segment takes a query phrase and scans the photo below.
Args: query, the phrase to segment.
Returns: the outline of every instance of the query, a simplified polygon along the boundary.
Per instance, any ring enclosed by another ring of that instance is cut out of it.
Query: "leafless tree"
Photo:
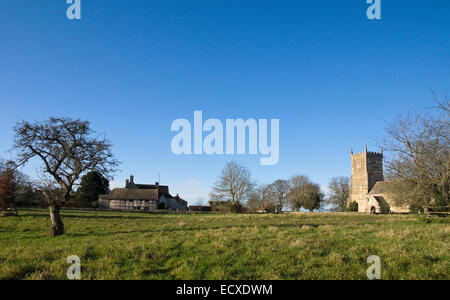
[[[247,206],[250,210],[251,211],[255,211],[274,212],[275,208],[274,203],[272,203],[270,198],[269,197],[269,192],[268,185],[263,184],[253,189],[253,190],[247,201]]]
[[[17,161],[19,166],[25,164],[34,158],[38,158],[42,163],[42,171],[50,176],[58,184],[63,195],[62,197],[48,193],[50,217],[52,221],[51,235],[64,235],[64,227],[60,215],[60,207],[70,199],[73,188],[83,174],[89,171],[96,171],[107,177],[112,175],[118,166],[118,162],[114,157],[111,151],[112,144],[102,135],[96,135],[90,128],[89,122],[76,119],[53,117],[45,121],[32,123],[24,121],[16,124],[14,128],[15,134],[13,151],[17,151]]]
[[[205,199],[203,197],[199,197],[195,200],[194,205],[195,206],[204,206],[205,204]]]
[[[450,128],[449,123],[450,117],[449,100],[438,102],[438,108],[422,114],[410,114],[399,117],[386,127],[386,137],[379,141],[381,146],[392,152],[391,157],[386,164],[387,178],[392,180],[391,191],[396,197],[396,202],[400,204],[418,204],[425,205],[434,200],[437,205],[449,205],[450,176],[449,137]]]
[[[341,211],[345,211],[347,207],[347,201],[349,197],[349,191],[350,181],[348,177],[335,177],[331,179],[328,187],[330,192],[328,199],[328,203],[332,205]]]
[[[313,183],[307,176],[301,175],[292,177],[289,182],[289,191],[287,194],[287,198],[292,210],[298,210],[302,207],[311,211],[320,208],[320,202],[322,201],[323,195],[320,191],[320,185]]]
[[[248,199],[252,192],[255,185],[251,177],[250,171],[245,167],[234,162],[228,162],[224,168],[220,176],[214,185],[211,193],[210,194],[210,199],[213,201],[230,201],[234,205],[241,205]]]
[[[61,206],[65,201],[65,190],[53,180],[44,174],[41,177],[41,179],[35,182],[35,188],[39,191],[41,199],[47,203],[49,210],[50,219],[52,225],[50,229],[50,235],[58,235],[57,230],[63,230],[59,233],[64,234],[64,225],[60,216],[59,210]]]
[[[0,158],[0,174],[1,176],[4,172],[11,171],[14,173],[15,177],[23,177],[23,174],[19,174],[19,173],[16,169],[16,163],[10,160],[5,160]],[[18,180],[22,178],[18,178],[17,180]]]
[[[289,191],[289,181],[285,180],[281,180],[279,179],[270,184],[267,189],[268,189],[269,198],[274,204],[275,209],[275,213],[282,213],[284,207],[285,207],[287,200],[287,195]]]
[[[302,207],[302,203],[303,197],[306,191],[307,184],[311,183],[310,182],[309,178],[307,176],[301,175],[296,175],[298,176],[293,176],[289,181],[289,185],[290,185],[288,194],[287,196],[288,202],[292,210],[298,210]]]

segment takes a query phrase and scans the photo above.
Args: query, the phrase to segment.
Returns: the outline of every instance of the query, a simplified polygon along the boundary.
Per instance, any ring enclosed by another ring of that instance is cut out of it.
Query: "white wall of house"
[[[184,211],[188,209],[187,205],[183,205],[181,204],[173,198],[166,197],[165,195],[161,195],[160,199],[159,200],[159,204],[164,203],[165,207],[165,209],[175,210],[179,210]]]
[[[158,201],[154,200],[110,200],[109,203],[109,209],[125,210],[154,210],[158,209]]]

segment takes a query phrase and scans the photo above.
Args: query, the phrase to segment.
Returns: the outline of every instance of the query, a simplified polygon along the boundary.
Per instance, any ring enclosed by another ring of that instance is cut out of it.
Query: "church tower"
[[[383,172],[383,148],[380,153],[376,152],[367,152],[367,144],[364,152],[354,154],[352,150],[351,151],[352,172],[350,190],[350,197],[348,203],[354,202],[358,202],[358,211],[366,211],[366,208],[368,200],[368,194],[374,186],[376,182],[384,181]]]

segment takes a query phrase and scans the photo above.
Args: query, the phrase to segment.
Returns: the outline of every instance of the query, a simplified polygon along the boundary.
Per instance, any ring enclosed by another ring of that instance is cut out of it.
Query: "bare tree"
[[[0,175],[1,175],[6,172],[10,172],[9,171],[13,172],[16,177],[21,177],[24,175],[18,173],[20,172],[16,171],[16,165],[13,161],[9,160],[5,160],[0,158]]]
[[[263,200],[263,195],[264,194],[260,193],[260,187],[258,187],[254,189],[254,190],[250,195],[247,201],[246,206],[251,212],[257,212],[262,210],[263,208],[263,203],[262,198]]]
[[[320,208],[320,204],[323,198],[323,195],[320,191],[320,186],[310,181],[310,179],[306,176],[301,175],[292,177],[289,182],[289,191],[286,195],[292,210],[298,210],[302,207],[311,211]]]
[[[252,211],[259,211],[270,212],[275,211],[275,207],[274,203],[272,203],[270,198],[269,196],[269,192],[268,185],[261,185],[255,188],[254,188],[252,192],[247,201],[247,207]]]
[[[391,191],[398,204],[416,204],[425,205],[434,200],[437,205],[449,205],[450,178],[449,135],[450,129],[449,122],[450,118],[449,101],[439,102],[437,112],[432,111],[422,114],[407,115],[399,117],[386,127],[386,137],[379,141],[381,145],[393,154],[386,165],[387,177],[392,180]]]
[[[292,210],[297,210],[297,211],[302,207],[302,203],[304,195],[306,191],[307,184],[311,183],[310,182],[309,178],[307,176],[301,175],[297,175],[299,176],[293,176],[289,181],[289,193],[288,191],[287,197],[289,204]]]
[[[205,199],[203,197],[199,197],[195,200],[194,205],[195,206],[204,206],[205,204]]]
[[[13,172],[14,177],[19,187],[30,183],[30,181],[29,177],[17,169],[17,163],[11,160],[8,160],[0,159],[0,175],[5,172],[9,171]]]
[[[35,185],[39,192],[41,197],[47,204],[49,208],[49,212],[51,223],[50,234],[54,236],[64,234],[64,225],[60,216],[60,208],[65,201],[65,190],[53,180],[44,175],[43,175],[41,179],[35,182]]]
[[[220,176],[214,185],[211,193],[210,194],[210,199],[213,201],[228,201],[232,203],[232,205],[241,205],[248,199],[252,192],[254,187],[254,183],[251,177],[250,171],[245,167],[234,162],[228,162],[224,168]]]
[[[76,120],[68,118],[52,118],[45,121],[32,123],[24,121],[16,124],[13,150],[17,151],[17,161],[19,166],[25,164],[33,158],[38,158],[43,164],[42,171],[50,176],[59,186],[63,196],[59,197],[48,193],[50,217],[52,221],[51,234],[55,236],[64,234],[64,227],[60,215],[60,209],[63,204],[69,201],[74,187],[81,175],[89,171],[96,171],[105,176],[111,176],[118,166],[118,162],[114,157],[111,151],[112,144],[103,135],[96,135],[90,128],[89,121]]]
[[[287,195],[289,191],[289,181],[285,180],[279,180],[281,179],[274,181],[273,183],[268,186],[269,196],[272,201],[274,204],[275,209],[275,213],[282,213],[283,209],[286,205]]]
[[[328,199],[328,203],[332,205],[341,211],[345,211],[347,207],[347,201],[349,197],[349,191],[350,181],[348,177],[335,177],[331,179],[328,187],[330,191],[330,194]]]

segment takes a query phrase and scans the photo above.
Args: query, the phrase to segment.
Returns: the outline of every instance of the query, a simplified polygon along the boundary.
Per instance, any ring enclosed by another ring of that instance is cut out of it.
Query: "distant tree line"
[[[257,185],[251,176],[251,172],[245,167],[234,162],[229,162],[225,166],[216,182],[210,195],[210,203],[224,202],[229,203],[229,208],[234,212],[238,212],[244,210],[255,212],[281,213],[286,209],[297,211],[301,209],[312,211],[319,209],[324,199],[324,194],[322,193],[318,184],[312,182],[308,177],[301,175],[292,177],[288,180],[278,179],[269,184],[263,184]]]
[[[22,173],[15,168],[14,162],[4,160],[0,158],[0,209],[20,207],[47,207],[49,204],[46,197],[44,195],[44,191],[56,194],[59,190],[57,186],[49,187],[44,187],[41,181],[32,180],[27,176]],[[86,208],[94,208],[98,207],[98,195],[109,193],[109,180],[96,171],[92,171],[82,176],[80,183],[75,192],[71,194],[70,200],[63,204],[67,207]]]
[[[210,197],[210,202],[217,210],[221,210],[235,212],[245,211],[252,212],[281,213],[286,210],[293,211],[298,211],[302,210],[313,211],[326,207],[327,210],[340,211],[346,211],[349,194],[349,189],[350,181],[348,177],[340,177],[332,178],[328,186],[329,192],[327,196],[322,192],[319,184],[315,183],[308,177],[304,175],[297,175],[287,179],[278,179],[269,184],[256,184],[247,168],[235,162],[230,162],[226,164],[214,185]]]

